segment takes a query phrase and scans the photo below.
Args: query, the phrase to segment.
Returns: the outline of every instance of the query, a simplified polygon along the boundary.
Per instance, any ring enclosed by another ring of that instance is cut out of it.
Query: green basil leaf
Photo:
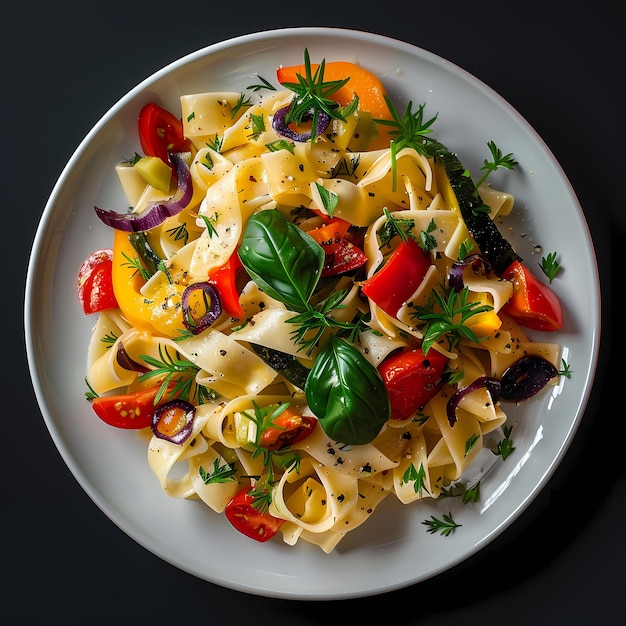
[[[276,209],[259,211],[248,219],[239,250],[239,256],[248,274],[264,292],[283,303],[292,310],[302,312],[308,310],[308,301],[318,283],[325,258],[324,250],[315,240],[289,221]]]
[[[325,433],[336,441],[346,444],[359,445],[371,442],[379,433],[391,414],[389,397],[379,372],[353,345],[331,334],[330,338],[322,347],[307,378],[305,393],[309,406],[318,419]]]

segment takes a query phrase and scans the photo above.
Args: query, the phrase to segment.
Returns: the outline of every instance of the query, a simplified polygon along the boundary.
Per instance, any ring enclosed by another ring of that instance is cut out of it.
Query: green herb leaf
[[[369,443],[376,437],[391,414],[389,397],[379,372],[363,355],[357,348],[332,334],[330,338],[322,347],[309,374],[305,387],[306,399],[312,411],[318,418],[326,434],[341,443],[355,445]]]
[[[302,312],[309,309],[308,301],[318,283],[325,258],[323,248],[312,238],[287,219],[276,209],[261,211],[251,216],[246,225],[238,255],[250,276],[264,292],[284,303],[292,310]]]
[[[342,87],[349,81],[349,77],[341,80],[329,81],[324,81],[325,60],[321,61],[314,74],[312,70],[308,50],[304,49],[304,56],[305,76],[297,74],[298,83],[283,83],[283,87],[294,92],[295,96],[290,104],[285,120],[286,124],[294,123],[298,125],[305,119],[312,118],[312,141],[317,135],[317,121],[319,113],[324,113],[333,118],[345,121],[346,117],[355,109],[358,103],[358,99],[353,100],[347,109],[339,107],[338,103],[328,97]]]
[[[410,316],[415,319],[423,334],[422,350],[426,354],[432,345],[442,337],[446,337],[449,349],[454,348],[463,338],[476,343],[481,341],[466,323],[470,318],[476,314],[493,310],[492,306],[473,301],[468,302],[469,289],[465,287],[459,293],[449,287],[441,294],[436,288],[432,292],[426,305],[414,307],[415,311]]]
[[[546,256],[542,257],[541,261],[540,266],[543,272],[549,280],[551,284],[553,280],[560,271],[562,266],[557,262],[557,252],[551,252]]]
[[[432,534],[438,532],[443,536],[448,536],[454,532],[456,528],[460,527],[462,525],[454,522],[451,513],[443,514],[443,521],[433,516],[428,520],[421,522],[428,527],[426,531]]]
[[[492,453],[497,456],[501,456],[502,460],[506,460],[507,457],[516,449],[513,445],[510,435],[512,430],[512,426],[506,426],[506,425],[502,427],[504,439],[498,442],[496,448],[492,449]]]
[[[236,470],[227,463],[220,465],[220,459],[216,458],[213,463],[212,471],[208,472],[201,466],[199,468],[199,474],[205,485],[216,483],[223,483],[235,481]]]
[[[487,145],[491,153],[492,159],[491,161],[485,159],[484,164],[481,170],[485,170],[485,174],[475,183],[476,188],[480,187],[485,181],[491,173],[502,167],[510,170],[514,170],[518,163],[514,158],[512,152],[504,156],[501,151],[493,141],[488,141]]]

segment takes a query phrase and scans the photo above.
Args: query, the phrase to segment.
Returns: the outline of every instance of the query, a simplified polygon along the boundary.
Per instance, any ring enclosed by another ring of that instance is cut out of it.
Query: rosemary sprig
[[[347,290],[342,290],[333,293],[327,298],[315,307],[309,305],[307,310],[292,317],[285,321],[298,326],[291,334],[295,343],[300,345],[300,349],[306,349],[306,354],[310,356],[323,334],[326,328],[337,328],[349,334],[352,341],[357,341],[360,333],[366,326],[361,316],[354,322],[343,322],[333,318],[328,314],[334,309],[343,308],[342,301],[347,295]],[[311,337],[311,331],[315,331]]]
[[[196,383],[196,375],[201,369],[190,361],[181,358],[178,352],[172,357],[167,348],[159,345],[159,360],[149,355],[141,355],[141,359],[147,364],[155,368],[139,376],[137,381],[142,382],[151,378],[162,378],[161,385],[154,401],[155,405],[168,393],[169,397],[190,401],[194,400],[198,405],[214,400],[217,396],[215,391]],[[169,386],[173,385],[172,389],[168,392]]]
[[[266,89],[276,91],[276,87],[270,83],[267,79],[259,75],[257,75],[262,84],[253,84],[246,87],[246,89],[256,92],[262,89]]]
[[[428,520],[422,521],[421,523],[427,526],[427,532],[433,534],[438,532],[443,536],[448,536],[454,532],[456,528],[460,527],[462,525],[455,522],[452,517],[451,513],[443,514],[443,521],[433,516]]]
[[[425,103],[418,106],[417,110],[413,112],[413,102],[409,101],[402,116],[398,112],[389,97],[385,93],[384,98],[393,120],[375,119],[376,123],[392,127],[388,134],[393,137],[390,144],[392,180],[392,190],[396,191],[397,179],[397,155],[403,148],[412,148],[419,154],[428,157],[434,156],[436,151],[444,148],[443,144],[427,136],[433,131],[432,126],[437,118],[437,114],[428,120],[424,121]]]
[[[299,466],[300,460],[300,454],[288,447],[284,449],[274,450],[261,446],[262,437],[265,430],[269,428],[284,429],[274,422],[289,406],[288,401],[279,405],[271,405],[264,407],[260,407],[257,403],[253,401],[253,413],[244,411],[243,415],[253,422],[256,426],[255,433],[255,440],[251,444],[254,449],[252,455],[253,459],[259,456],[263,456],[263,463],[267,473],[266,482],[271,485],[274,481],[274,462],[281,467],[286,468],[295,464],[296,470]]]
[[[285,119],[286,124],[294,123],[298,125],[308,119],[312,119],[312,141],[318,136],[317,129],[318,116],[323,113],[331,117],[342,121],[358,107],[358,97],[354,99],[348,107],[343,108],[328,96],[339,90],[349,81],[349,77],[340,80],[324,81],[325,59],[321,62],[313,74],[308,49],[304,49],[304,57],[305,75],[297,74],[297,83],[284,82],[282,86],[294,92],[295,96],[289,106]]]

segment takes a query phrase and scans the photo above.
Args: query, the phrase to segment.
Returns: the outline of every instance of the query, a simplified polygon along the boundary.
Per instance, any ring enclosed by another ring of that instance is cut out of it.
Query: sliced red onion
[[[154,435],[158,438],[166,440],[176,444],[181,444],[185,442],[192,433],[194,420],[196,411],[195,406],[188,402],[183,400],[176,399],[159,406],[155,410],[152,417],[152,423],[151,428]]]
[[[534,355],[528,355],[519,359],[505,370],[501,379],[501,396],[503,400],[517,402],[529,399],[543,389],[550,380],[558,376],[558,371],[555,366],[544,358]]]
[[[222,312],[222,305],[219,293],[215,287],[209,282],[200,282],[188,286],[184,291],[182,295],[182,314],[184,326],[195,335],[199,334],[208,328],[218,319]],[[192,310],[189,304],[190,297],[195,291],[203,291],[208,297],[206,312],[198,318],[194,317]]]
[[[496,378],[483,376],[476,379],[466,386],[456,391],[449,399],[446,406],[446,410],[449,423],[452,427],[457,420],[456,413],[457,407],[462,398],[474,391],[481,388],[486,388],[490,395],[494,404],[497,403],[500,396],[501,383]]]
[[[117,363],[123,368],[130,371],[134,371],[142,373],[145,373],[149,371],[147,367],[133,360],[128,354],[124,347],[122,342],[118,342],[116,357]]]
[[[170,202],[152,205],[140,213],[120,213],[110,210],[105,210],[95,206],[94,208],[98,217],[107,225],[119,230],[130,232],[136,232],[150,230],[162,224],[167,218],[177,214],[185,208],[191,200],[193,193],[191,175],[183,153],[171,153],[170,158],[176,168],[176,175],[178,184],[176,192]]]
[[[286,122],[286,117],[290,107],[289,105],[275,112],[273,116],[272,125],[275,131],[279,134],[291,140],[304,143],[310,140],[312,136],[312,130],[304,133],[299,133],[290,128]],[[327,113],[320,111],[317,116],[316,136],[322,134],[329,126],[331,118]],[[308,119],[312,119],[310,115]]]
[[[448,420],[451,426],[456,422],[456,409],[461,399],[466,395],[477,389],[484,387],[488,390],[495,404],[500,399],[511,402],[518,402],[527,400],[535,395],[540,391],[554,378],[559,375],[555,366],[544,358],[534,355],[528,355],[520,358],[505,370],[500,380],[490,377],[480,377],[465,387],[456,391],[449,399],[446,406]]]
[[[455,261],[450,268],[449,277],[449,285],[453,288],[455,292],[459,292],[464,288],[463,271],[470,264],[476,272],[481,271],[485,274],[489,274],[491,271],[491,265],[484,257],[478,254],[467,255],[463,260]]]

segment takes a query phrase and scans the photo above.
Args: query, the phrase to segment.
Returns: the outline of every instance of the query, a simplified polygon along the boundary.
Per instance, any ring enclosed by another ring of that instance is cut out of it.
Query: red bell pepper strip
[[[78,294],[79,300],[85,314],[90,314],[118,308],[118,305],[113,288],[112,272],[113,262],[113,253],[110,247],[92,252],[83,262],[78,273]]]
[[[239,301],[239,294],[236,283],[237,273],[243,266],[236,250],[225,264],[209,273],[208,282],[214,285],[218,290],[224,310],[233,318],[238,319],[243,319],[245,313]]]
[[[513,287],[513,294],[509,301],[502,307],[502,312],[524,327],[541,331],[557,331],[563,327],[563,315],[560,301],[552,289],[535,277],[523,263],[516,260],[501,274],[502,278],[512,281]]]
[[[390,316],[396,317],[399,309],[407,301],[420,285],[423,280],[431,262],[428,254],[424,252],[414,240],[409,239],[400,243],[380,270],[362,283],[361,288],[363,293]]]
[[[442,384],[442,373],[449,359],[435,350],[430,350],[425,356],[421,348],[412,349],[408,348],[391,354],[377,367],[382,378],[390,398],[392,420],[406,420],[437,394]]]

